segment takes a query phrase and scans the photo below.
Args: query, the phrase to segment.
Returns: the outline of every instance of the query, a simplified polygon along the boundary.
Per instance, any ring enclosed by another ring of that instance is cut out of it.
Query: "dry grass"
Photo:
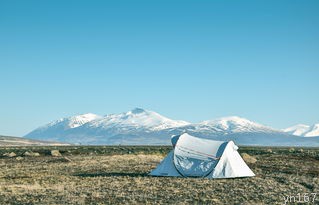
[[[186,178],[152,177],[148,176],[149,171],[155,167],[165,155],[162,151],[157,153],[153,151],[159,147],[147,148],[146,152],[138,148],[128,148],[131,154],[115,153],[100,153],[102,149],[112,149],[108,147],[90,147],[90,153],[86,153],[85,148],[80,152],[81,146],[75,149],[68,147],[63,153],[68,159],[46,155],[49,151],[42,151],[41,157],[25,157],[21,160],[4,157],[0,158],[0,204],[155,204],[258,204],[283,204],[286,196],[301,193],[319,193],[319,149],[301,150],[277,149],[273,148],[271,153],[265,148],[243,148],[243,152],[250,154],[256,158],[257,162],[249,165],[257,176],[252,178],[224,179],[213,180],[198,178]],[[319,204],[319,198],[315,203]],[[73,149],[77,151],[75,155]]]

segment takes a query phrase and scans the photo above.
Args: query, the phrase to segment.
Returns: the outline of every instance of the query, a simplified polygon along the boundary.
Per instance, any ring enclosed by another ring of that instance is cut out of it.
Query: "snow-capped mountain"
[[[210,120],[201,122],[199,125],[204,126],[213,127],[211,128],[217,129],[225,135],[226,134],[236,133],[243,132],[275,132],[277,131],[273,129],[257,123],[250,121],[246,119],[235,116],[230,116],[232,117],[227,117],[221,118],[214,120]]]
[[[36,139],[49,139],[58,141],[87,144],[115,143],[114,140],[118,141],[115,136],[127,135],[142,136],[165,129],[183,126],[190,124],[188,122],[176,120],[172,120],[152,111],[148,111],[140,108],[136,108],[132,110],[124,113],[106,115],[103,117],[92,114],[87,114],[65,118],[52,122],[37,129],[26,135],[25,137]]]
[[[170,136],[187,132],[188,133],[198,137],[208,138],[218,140],[234,140],[236,143],[246,145],[283,145],[290,146],[294,145],[313,146],[319,146],[319,137],[310,138],[301,138],[282,131],[278,130],[235,116],[200,122],[201,123],[191,123],[179,120],[173,120],[163,116],[155,112],[146,110],[140,108],[136,108],[128,112],[117,114],[113,114],[102,116],[92,114],[88,114],[65,118],[52,122],[33,131],[25,136],[32,139],[51,140],[58,141],[81,144],[170,144]]]
[[[283,130],[284,132],[292,134],[297,136],[308,137],[315,137],[319,136],[319,124],[315,124],[311,126],[302,124],[298,124],[298,125],[293,126],[285,129]]]
[[[42,127],[39,128],[41,129],[45,129],[49,127],[63,127],[63,129],[70,129],[78,127],[83,125],[84,124],[93,120],[101,118],[102,117],[91,113],[87,113],[82,115],[74,116],[66,118],[62,118],[58,120],[52,122]]]
[[[311,126],[309,130],[304,136],[306,137],[310,137],[319,136],[319,124],[315,124]]]
[[[55,141],[60,141],[60,136],[61,137],[64,137],[66,132],[69,130],[79,127],[91,121],[101,118],[102,117],[91,113],[87,113],[82,115],[74,116],[66,118],[62,118],[58,120],[52,122],[46,125],[40,127],[31,132],[26,136],[24,137],[32,136],[33,139],[49,139]],[[61,141],[65,141],[66,140],[61,140]]]
[[[122,129],[123,131],[132,130],[146,129],[151,130],[159,130],[169,128],[182,126],[190,124],[189,122],[183,121],[172,120],[161,115],[155,112],[149,111],[144,110],[140,108],[136,108],[131,111],[125,113],[117,114],[111,114],[93,121],[86,126],[90,128],[96,128],[109,129],[110,127],[115,128]]]

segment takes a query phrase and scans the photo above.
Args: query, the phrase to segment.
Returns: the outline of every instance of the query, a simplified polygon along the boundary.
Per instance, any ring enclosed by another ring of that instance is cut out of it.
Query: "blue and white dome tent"
[[[186,133],[181,135],[172,137],[171,140],[174,148],[150,174],[152,176],[165,176],[188,177],[220,178],[252,177],[255,175],[247,165],[237,151],[238,147],[231,141],[227,142],[223,141],[217,141],[199,138],[190,135]]]

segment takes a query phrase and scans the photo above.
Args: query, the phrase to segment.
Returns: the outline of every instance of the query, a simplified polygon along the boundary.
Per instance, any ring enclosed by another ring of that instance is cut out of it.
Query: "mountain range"
[[[180,120],[172,120],[157,113],[139,108],[134,109],[124,113],[101,116],[90,113],[61,119],[52,122],[36,129],[24,136],[32,139],[56,141],[77,144],[97,145],[106,144],[116,144],[149,145],[170,144],[170,136],[187,132],[192,135],[199,137],[225,141],[228,140],[234,140],[237,144],[244,145],[277,146],[319,146],[319,134],[315,137],[313,133],[318,133],[318,125],[306,127],[294,127],[283,130],[279,130],[268,127],[237,116],[227,117],[205,121],[198,123],[192,123]]]
[[[315,124],[311,126],[302,124],[298,124],[298,125],[293,126],[285,129],[283,130],[284,132],[292,134],[297,136],[310,137],[314,137],[319,136],[319,124]]]

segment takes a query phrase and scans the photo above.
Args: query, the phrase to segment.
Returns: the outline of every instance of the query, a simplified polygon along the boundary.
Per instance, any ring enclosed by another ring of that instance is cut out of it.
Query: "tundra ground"
[[[239,150],[241,154],[246,153],[256,158],[257,162],[248,164],[257,177],[248,178],[222,179],[184,178],[160,177],[152,177],[147,175],[167,154],[171,147],[152,146],[148,147],[144,146],[70,146],[66,147],[0,147],[0,204],[286,204],[291,204],[308,202],[319,205],[319,148],[276,148],[242,147]],[[54,149],[60,150],[62,157],[52,157],[49,152]],[[26,151],[38,152],[41,156],[23,156]],[[14,157],[3,156],[3,154],[12,152],[16,153]]]

